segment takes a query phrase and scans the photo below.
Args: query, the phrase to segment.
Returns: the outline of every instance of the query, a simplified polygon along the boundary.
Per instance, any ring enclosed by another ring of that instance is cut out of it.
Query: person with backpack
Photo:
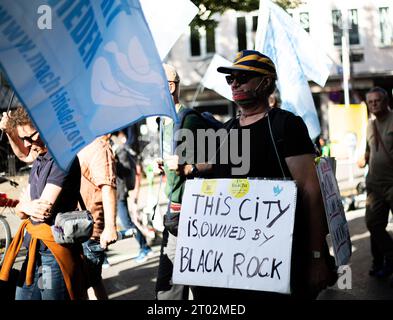
[[[158,166],[167,177],[165,189],[165,193],[169,200],[168,209],[164,217],[164,227],[160,258],[156,286],[156,300],[188,300],[189,290],[187,286],[172,284],[173,262],[174,264],[177,236],[177,232],[184,188],[186,180],[198,177],[203,176],[204,171],[208,171],[208,166],[202,164],[196,164],[195,158],[197,153],[197,129],[208,129],[212,127],[207,119],[199,113],[182,105],[179,100],[180,86],[180,78],[175,68],[167,64],[163,65],[167,78],[170,92],[174,101],[177,113],[180,121],[176,123],[169,119],[165,119],[162,132],[163,154],[164,161],[158,161]],[[189,130],[192,134],[191,141],[185,139],[180,139],[182,143],[187,144],[186,155],[177,148],[179,142],[177,138],[179,129]],[[185,163],[178,161],[186,159]]]
[[[148,246],[146,238],[136,225],[130,216],[128,208],[128,198],[129,192],[135,188],[136,176],[136,162],[133,157],[131,148],[126,144],[127,138],[126,134],[122,131],[112,134],[112,145],[115,156],[116,164],[116,174],[117,196],[117,212],[122,228],[121,234],[124,238],[129,237],[134,235],[139,245],[139,253],[134,262],[140,263],[144,262],[153,250]]]
[[[300,117],[282,109],[269,107],[268,97],[274,92],[277,75],[275,66],[271,59],[258,51],[250,50],[243,50],[237,54],[232,66],[217,68],[218,72],[226,74],[226,81],[231,87],[234,102],[238,105],[240,111],[238,116],[230,120],[224,125],[227,130],[238,130],[239,142],[245,130],[249,130],[251,148],[249,154],[241,155],[249,158],[250,167],[246,174],[235,174],[233,168],[238,167],[235,163],[213,165],[216,178],[247,178],[292,179],[296,181],[298,192],[293,239],[291,270],[291,296],[276,293],[257,291],[207,287],[194,287],[194,299],[211,301],[219,299],[232,300],[242,297],[242,300],[281,299],[301,298],[306,299],[315,299],[321,290],[334,283],[337,277],[334,267],[334,261],[329,252],[325,237],[328,232],[322,198],[314,161],[315,156],[313,144],[308,134],[307,128]],[[231,135],[228,135],[230,149],[235,147],[231,142]]]

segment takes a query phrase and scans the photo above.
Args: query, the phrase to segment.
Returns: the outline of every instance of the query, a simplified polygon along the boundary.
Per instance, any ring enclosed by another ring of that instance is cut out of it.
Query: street
[[[393,0],[322,1],[312,0],[195,0],[157,1],[142,0],[0,1],[0,300],[18,315],[80,316],[73,306],[87,305],[88,317],[121,316],[123,312],[142,319],[208,318],[216,314],[256,319],[296,313],[332,319],[374,309],[366,304],[393,300]],[[54,300],[55,313],[46,312],[48,307],[17,307],[26,302],[16,300]],[[342,304],[345,313],[333,304]],[[357,310],[350,310],[352,300]]]
[[[152,247],[155,254],[144,263],[136,264],[131,258],[137,255],[137,249],[136,242],[133,238],[122,240],[110,247],[109,254],[109,260],[112,265],[110,268],[103,270],[104,283],[108,291],[110,299],[121,300],[149,300],[154,299],[154,292],[156,273],[158,265],[159,251],[159,244]],[[347,278],[352,279],[352,284],[343,283],[347,287],[352,287],[349,289],[339,289],[337,284],[333,287],[329,288],[321,293],[318,299],[321,300],[393,300],[393,288],[390,287],[388,280],[380,280],[369,276],[368,272],[371,262],[369,251],[369,234],[365,227],[364,218],[364,208],[352,211],[348,211],[347,215],[353,248],[353,252],[350,265],[351,278],[346,272]],[[393,232],[393,225],[391,222],[388,229]]]
[[[123,239],[110,246],[108,253],[108,259],[111,267],[103,269],[103,279],[111,300],[153,300],[160,246],[160,232],[156,232],[156,239],[148,238],[154,253],[143,263],[136,263],[132,258],[138,255],[138,245],[134,238]],[[371,264],[369,241],[369,234],[366,228],[364,220],[365,208],[346,212],[353,248],[353,254],[349,265],[350,269],[345,271],[345,284],[339,288],[337,284],[321,293],[318,299],[323,300],[393,300],[393,289],[389,284],[389,280],[379,280],[369,276],[368,271]],[[358,182],[363,180],[363,172],[356,169],[352,172],[346,169],[347,165],[339,163],[337,167],[337,175],[341,193],[351,193]],[[138,206],[148,213],[151,206],[157,201],[158,183],[149,186],[145,181],[141,186],[140,198]],[[17,178],[20,184],[18,188],[11,187],[8,182],[1,184],[0,191],[5,192],[12,198],[18,198],[21,191],[26,184],[27,176]],[[166,208],[165,202],[161,203],[160,210],[152,224],[162,232],[162,216]],[[7,219],[11,226],[13,235],[19,224],[19,219],[7,213]],[[17,260],[15,267],[20,267],[23,260],[21,255]],[[160,187],[160,198],[162,202],[165,198],[162,193],[164,187]],[[393,232],[393,223],[389,223],[389,230]],[[352,283],[347,283],[348,278]],[[343,286],[348,289],[342,289]]]

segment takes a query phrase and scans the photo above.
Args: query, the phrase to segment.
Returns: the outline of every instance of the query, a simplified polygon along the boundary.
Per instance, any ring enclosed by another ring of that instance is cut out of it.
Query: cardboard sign
[[[350,237],[349,231],[344,209],[341,200],[340,192],[334,172],[330,164],[329,159],[321,157],[317,166],[317,172],[323,198],[324,205],[328,223],[329,231],[332,241],[336,265],[339,266],[348,264],[351,254],[352,247]]]
[[[291,181],[274,180],[218,179],[214,180],[194,179],[186,182],[181,211],[173,275],[173,283],[181,284],[277,292],[290,294],[290,279],[292,240],[297,191],[295,183]]]

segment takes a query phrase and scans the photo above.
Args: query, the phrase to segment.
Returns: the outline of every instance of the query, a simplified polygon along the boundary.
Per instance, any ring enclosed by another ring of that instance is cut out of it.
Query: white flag
[[[306,124],[311,138],[314,139],[319,136],[321,130],[310,88],[307,81],[311,79],[323,87],[329,75],[332,62],[323,51],[322,52],[306,31],[291,18],[285,11],[275,4],[268,0],[260,0],[260,5],[255,49],[270,57],[275,64],[278,77],[278,87],[280,91],[282,103],[281,108],[292,112],[297,115],[301,116]]]
[[[189,24],[198,12],[198,8],[189,0],[141,0],[141,3],[144,14],[150,29],[157,49],[161,59],[163,60],[178,39],[186,30]]]
[[[218,77],[217,68],[221,66],[232,66],[232,63],[221,56],[217,54],[215,54],[209,65],[201,82],[203,86],[212,90],[216,92],[227,99],[233,101],[231,87],[226,83],[225,77],[219,76]]]

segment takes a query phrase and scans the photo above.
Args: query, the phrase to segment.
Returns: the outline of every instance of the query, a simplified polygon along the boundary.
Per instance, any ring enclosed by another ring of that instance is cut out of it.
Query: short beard
[[[253,106],[256,104],[257,100],[258,99],[252,98],[251,99],[247,99],[243,100],[235,101],[236,104],[242,107]]]

